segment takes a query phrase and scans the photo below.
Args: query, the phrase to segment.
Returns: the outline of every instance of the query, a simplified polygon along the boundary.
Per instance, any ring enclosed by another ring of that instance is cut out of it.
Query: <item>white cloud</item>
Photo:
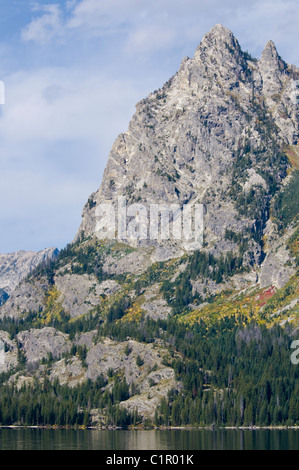
[[[82,208],[90,191],[90,181],[76,179],[64,174],[62,179],[53,173],[49,175],[39,167],[17,169],[7,169],[0,174],[0,200],[6,202],[2,206],[2,228],[0,236],[1,251],[14,251],[18,249],[39,250],[53,245],[61,248],[72,240],[79,226]]]
[[[61,9],[58,4],[49,4],[39,7],[35,6],[33,10],[42,13],[39,17],[33,19],[23,30],[21,34],[22,38],[24,42],[34,41],[43,44],[49,43],[53,37],[60,37],[63,33],[63,22]]]
[[[111,0],[107,1],[97,0],[69,0],[62,6],[56,3],[51,4],[34,6],[31,11],[38,14],[23,30],[21,36],[23,41],[27,42],[32,41],[42,44],[48,43],[54,39],[60,39],[76,31],[81,31],[86,36],[100,36],[107,34],[115,33],[123,30],[125,23],[127,28],[128,25],[134,23],[135,17],[134,10],[140,6],[140,0]]]
[[[122,79],[112,79],[99,72],[87,73],[83,70],[51,67],[33,71],[23,71],[6,78],[6,102],[0,120],[0,198],[2,208],[1,217],[7,231],[0,231],[0,251],[11,251],[27,247],[32,242],[31,249],[42,249],[46,244],[62,246],[73,238],[80,223],[80,217],[83,206],[92,191],[96,190],[100,185],[102,172],[106,163],[110,149],[118,133],[125,130],[134,111],[134,105],[140,97],[139,85],[135,82]],[[115,90],[121,90],[121,97]],[[11,248],[14,239],[15,248]]]
[[[67,27],[72,28],[78,28],[83,27],[85,30],[92,31],[96,29],[98,34],[102,34],[106,29],[118,27],[122,24],[129,22],[130,23],[134,22],[136,14],[136,10],[138,11],[143,1],[137,0],[111,0],[107,1],[89,0],[83,0],[76,5],[68,22],[67,23]]]
[[[1,122],[0,134],[4,140],[12,139],[16,142],[37,141],[42,140],[52,142],[61,139],[94,139],[96,135],[103,138],[107,135],[109,124],[108,117],[114,112],[116,107],[126,114],[133,110],[133,100],[137,100],[138,94],[138,87],[134,81],[120,78],[119,79],[108,77],[98,71],[82,71],[75,68],[59,68],[51,67],[33,71],[23,71],[6,78],[6,105],[3,109],[3,116]],[[120,102],[116,90],[122,90],[122,102]],[[101,117],[105,112],[105,122],[101,122]],[[101,130],[100,124],[105,127],[105,132]],[[123,123],[123,117],[118,120]],[[128,112],[124,112],[127,106]]]
[[[141,55],[145,55],[150,52],[151,53],[162,50],[169,46],[173,45],[176,38],[176,33],[173,29],[168,27],[162,28],[155,24],[142,27],[138,28],[130,33],[129,35],[124,49],[127,54],[133,55],[137,53]]]
[[[248,9],[245,16],[244,11],[240,6],[235,8],[233,13],[232,8],[227,12],[230,14],[234,13],[232,17],[231,26],[235,35],[245,42],[248,48],[253,52],[262,50],[268,40],[272,39],[275,43],[279,51],[286,61],[294,61],[298,66],[299,60],[299,44],[297,39],[298,35],[299,11],[297,0],[277,0],[271,1],[267,0],[265,1],[257,2]]]
[[[22,33],[22,39],[27,42],[32,41],[44,44],[57,39],[67,41],[79,35],[83,38],[112,36],[120,39],[119,47],[127,54],[149,54],[177,47],[183,48],[187,43],[198,43],[203,35],[216,23],[222,23],[233,31],[241,42],[245,42],[249,49],[261,50],[266,41],[272,36],[285,49],[293,38],[293,46],[295,50],[289,53],[293,60],[298,59],[297,30],[298,32],[299,10],[297,0],[253,0],[249,2],[242,0],[229,0],[225,2],[221,0],[106,0],[69,0],[62,5],[57,3],[40,6],[34,13],[39,13],[24,29]]]

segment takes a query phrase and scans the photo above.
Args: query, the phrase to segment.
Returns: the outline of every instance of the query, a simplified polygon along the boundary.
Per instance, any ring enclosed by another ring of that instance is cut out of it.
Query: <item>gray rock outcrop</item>
[[[58,301],[62,303],[62,307],[73,317],[79,316],[84,314],[91,310],[100,303],[101,295],[108,296],[118,291],[120,287],[116,281],[110,280],[103,281],[102,283],[98,283],[95,277],[91,275],[85,275],[67,274],[63,276],[55,276],[55,284],[60,294]]]
[[[44,358],[48,358],[49,355],[58,358],[64,353],[70,350],[71,346],[71,343],[66,335],[52,327],[45,327],[41,329],[32,329],[18,333],[17,340],[28,362],[36,362],[40,361]]]
[[[56,248],[48,248],[39,252],[27,251],[19,251],[7,254],[0,254],[0,288],[6,291],[10,295],[13,290],[19,285],[20,281],[26,277],[31,271],[41,263],[51,261],[57,257],[59,252]]]
[[[38,312],[43,309],[44,306],[45,296],[49,288],[49,285],[46,279],[42,278],[40,279],[35,279],[34,282],[23,280],[13,291],[11,295],[1,308],[0,312],[0,316],[3,317],[17,318],[29,312]]]

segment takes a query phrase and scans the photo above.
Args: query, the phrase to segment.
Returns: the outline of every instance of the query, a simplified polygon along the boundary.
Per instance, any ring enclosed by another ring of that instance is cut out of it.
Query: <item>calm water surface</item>
[[[0,450],[299,450],[299,430],[211,430],[173,430],[160,431],[152,430],[146,431],[70,430],[13,429],[2,428],[0,432]]]

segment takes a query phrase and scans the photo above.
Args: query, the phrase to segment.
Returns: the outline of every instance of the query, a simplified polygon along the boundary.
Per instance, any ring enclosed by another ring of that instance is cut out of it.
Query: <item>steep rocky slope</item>
[[[91,196],[84,210],[79,234],[83,232],[85,236],[94,235],[96,230],[98,204],[117,204],[119,196],[126,196],[127,203],[140,202],[148,207],[153,204],[204,204],[205,208],[204,229],[205,241],[211,245],[223,240],[225,229],[229,228],[238,233],[253,227],[268,218],[268,200],[273,194],[273,186],[280,183],[285,178],[288,165],[282,149],[298,144],[298,105],[293,98],[294,80],[299,77],[299,70],[285,63],[279,56],[271,40],[267,43],[259,61],[244,53],[232,33],[221,25],[216,25],[203,39],[196,51],[193,59],[184,58],[176,75],[162,87],[137,104],[135,113],[129,125],[128,131],[118,136],[111,150],[101,186],[97,192]],[[249,209],[240,217],[240,205],[244,192],[248,193],[253,189],[262,194],[263,203],[259,209],[264,214],[257,214]],[[260,249],[258,245],[253,248],[254,256],[259,256]],[[222,245],[217,249],[219,253],[231,248]],[[151,242],[147,236],[147,243]]]

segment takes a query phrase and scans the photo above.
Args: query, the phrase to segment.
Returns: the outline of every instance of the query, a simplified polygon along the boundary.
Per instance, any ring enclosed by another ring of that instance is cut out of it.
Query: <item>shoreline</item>
[[[159,427],[129,426],[128,428],[124,428],[113,426],[71,426],[49,425],[16,425],[0,425],[0,429],[27,429],[50,430],[61,430],[86,431],[90,430],[95,431],[172,431],[176,430],[181,431],[189,431],[204,430],[209,431],[232,430],[246,430],[248,431],[271,430],[275,431],[280,430],[299,430],[299,425],[287,426],[272,425],[266,426],[226,426],[222,427],[210,426],[163,426]]]

